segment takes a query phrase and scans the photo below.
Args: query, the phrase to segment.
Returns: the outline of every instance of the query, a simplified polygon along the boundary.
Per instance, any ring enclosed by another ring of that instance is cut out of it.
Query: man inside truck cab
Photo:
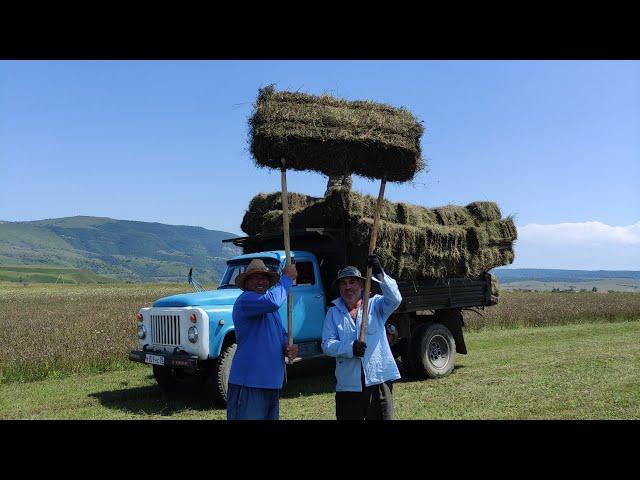
[[[333,301],[333,306],[328,310],[324,322],[322,340],[322,348],[325,354],[336,357],[336,416],[338,420],[388,420],[393,418],[392,382],[401,377],[390,348],[385,324],[389,317],[398,307],[402,300],[396,281],[384,272],[377,255],[368,255],[367,266],[372,268],[373,279],[380,283],[382,295],[375,295],[369,300],[365,342],[358,341],[362,315],[362,299],[366,280],[356,267],[350,266],[341,269],[333,285],[339,287],[340,297]]]
[[[236,331],[237,348],[230,370],[227,395],[227,420],[279,420],[279,397],[285,374],[284,355],[293,360],[299,351],[297,345],[288,346],[288,335],[282,325],[278,309],[286,300],[293,283],[298,275],[294,264],[285,267],[282,275],[269,270],[261,259],[253,259],[245,271],[237,276],[235,283],[243,292],[236,300],[233,308],[232,315]]]

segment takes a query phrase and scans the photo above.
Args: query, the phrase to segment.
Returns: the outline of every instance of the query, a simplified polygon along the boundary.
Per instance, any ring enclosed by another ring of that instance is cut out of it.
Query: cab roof
[[[286,252],[283,250],[275,250],[271,251],[267,251],[248,254],[244,254],[233,257],[228,260],[228,262],[232,262],[237,261],[248,259],[261,258],[263,259],[268,258],[276,260],[280,262],[286,258]],[[308,258],[315,259],[315,255],[307,251],[292,250],[290,255],[294,258]]]

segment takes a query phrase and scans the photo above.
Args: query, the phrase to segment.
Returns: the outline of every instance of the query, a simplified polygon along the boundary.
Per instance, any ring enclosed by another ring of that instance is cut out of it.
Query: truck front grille
[[[180,331],[180,315],[151,315],[152,344],[176,346],[181,344]]]

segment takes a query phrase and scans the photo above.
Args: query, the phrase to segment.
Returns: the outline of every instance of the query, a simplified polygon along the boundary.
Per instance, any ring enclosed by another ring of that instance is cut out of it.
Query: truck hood
[[[157,300],[152,304],[152,307],[175,307],[198,306],[221,305],[233,305],[238,296],[242,293],[242,290],[233,288],[217,290],[180,294],[164,297]]]

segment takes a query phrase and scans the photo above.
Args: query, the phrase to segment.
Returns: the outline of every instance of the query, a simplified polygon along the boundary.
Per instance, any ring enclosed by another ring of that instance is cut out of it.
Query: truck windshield
[[[244,260],[236,261],[227,265],[227,269],[222,278],[219,289],[226,288],[238,288],[235,283],[236,277],[241,273],[245,272],[247,267],[252,259],[248,259]],[[261,258],[269,270],[278,272],[280,264],[277,260],[266,258]]]

